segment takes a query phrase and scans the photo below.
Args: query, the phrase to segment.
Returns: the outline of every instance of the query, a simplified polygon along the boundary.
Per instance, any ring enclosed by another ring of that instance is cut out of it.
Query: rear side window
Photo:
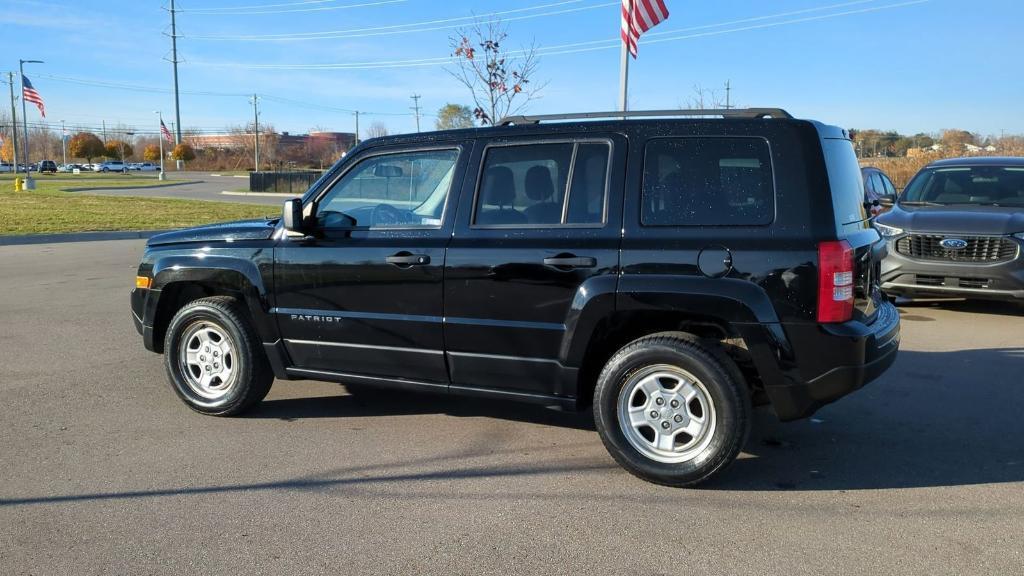
[[[851,141],[837,138],[823,138],[822,143],[832,195],[833,211],[837,226],[865,221],[869,217],[865,205],[865,189],[862,174]]]
[[[767,142],[761,138],[745,137],[685,137],[655,139],[647,144],[645,152],[641,218],[641,223],[646,226],[738,226],[765,225],[774,221],[775,195],[770,152]]]
[[[474,224],[480,226],[512,226],[601,225],[604,219],[610,146],[604,142],[544,143],[490,147],[486,152],[482,176],[475,206]]]

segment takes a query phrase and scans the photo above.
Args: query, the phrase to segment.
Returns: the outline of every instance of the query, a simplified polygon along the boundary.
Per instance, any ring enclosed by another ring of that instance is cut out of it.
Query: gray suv
[[[926,166],[913,178],[890,211],[878,217],[874,226],[889,244],[889,256],[882,262],[881,275],[883,289],[889,294],[911,296],[923,295],[994,299],[1024,300],[1024,259],[1021,255],[1024,244],[1024,158],[975,157],[941,160]]]

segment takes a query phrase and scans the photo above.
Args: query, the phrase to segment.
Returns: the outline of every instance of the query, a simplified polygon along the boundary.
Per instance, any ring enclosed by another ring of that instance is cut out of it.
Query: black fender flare
[[[785,380],[780,364],[793,357],[792,349],[771,300],[762,288],[747,280],[690,276],[644,274],[607,278],[615,283],[610,288],[607,282],[585,283],[577,294],[567,322],[560,361],[569,366],[581,366],[598,323],[616,313],[631,312],[673,312],[709,319],[733,329],[745,342],[760,376],[769,385],[780,384]]]
[[[158,259],[153,263],[151,295],[146,304],[144,323],[152,326],[155,320],[160,294],[170,285],[182,283],[194,283],[240,293],[249,312],[255,329],[263,342],[272,342],[278,339],[277,328],[270,311],[272,303],[270,297],[271,293],[264,281],[264,277],[256,263],[248,259],[200,253],[187,255],[169,255]]]

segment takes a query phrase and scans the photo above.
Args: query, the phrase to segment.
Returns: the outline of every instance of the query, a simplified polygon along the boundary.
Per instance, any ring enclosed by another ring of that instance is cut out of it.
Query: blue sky
[[[1024,78],[1020,65],[1024,3],[1017,0],[773,0],[666,0],[672,16],[640,41],[640,57],[631,67],[631,107],[653,109],[683,107],[694,95],[694,85],[717,91],[730,79],[733,102],[745,106],[782,106],[796,115],[851,127],[893,129],[911,133],[957,127],[986,134],[1024,133]],[[537,80],[548,80],[547,87],[528,110],[535,113],[615,109],[618,86],[618,9],[615,0],[180,0],[178,14],[182,125],[209,131],[250,121],[251,109],[244,94],[263,94],[262,119],[280,130],[303,132],[313,128],[352,130],[355,119],[346,110],[368,111],[360,125],[380,120],[393,132],[414,130],[410,94],[419,93],[424,110],[431,114],[446,102],[470,103],[467,92],[438,65],[362,68],[293,69],[293,65],[395,62],[448,56],[448,37],[461,17],[504,11],[515,48],[532,42],[551,53],[542,57]],[[46,60],[25,70],[47,102],[48,120],[84,127],[123,124],[144,130],[156,124],[152,110],[162,109],[168,122],[174,117],[171,84],[169,17],[157,0],[110,0],[101,7],[80,1],[4,0],[0,21],[7,33],[0,35],[0,71],[17,70],[17,58]],[[332,33],[328,39],[265,39],[265,35]],[[440,20],[432,24],[379,30],[365,29]],[[252,68],[280,64],[280,69]]]

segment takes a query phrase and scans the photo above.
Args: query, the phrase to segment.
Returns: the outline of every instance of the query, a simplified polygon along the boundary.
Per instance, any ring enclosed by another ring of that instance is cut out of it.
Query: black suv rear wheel
[[[659,333],[635,340],[621,349],[608,361],[599,377],[595,391],[594,416],[598,431],[607,449],[616,461],[634,475],[656,483],[673,486],[689,486],[704,481],[724,468],[735,459],[746,440],[749,431],[751,407],[750,398],[740,372],[726,355],[702,344],[696,337],[681,333]]]
[[[273,375],[246,312],[239,302],[232,297],[218,296],[195,300],[179,310],[169,324],[165,338],[165,364],[170,382],[178,396],[191,408],[202,413],[216,415],[235,415],[243,412],[262,400],[269,391],[273,381]]]

